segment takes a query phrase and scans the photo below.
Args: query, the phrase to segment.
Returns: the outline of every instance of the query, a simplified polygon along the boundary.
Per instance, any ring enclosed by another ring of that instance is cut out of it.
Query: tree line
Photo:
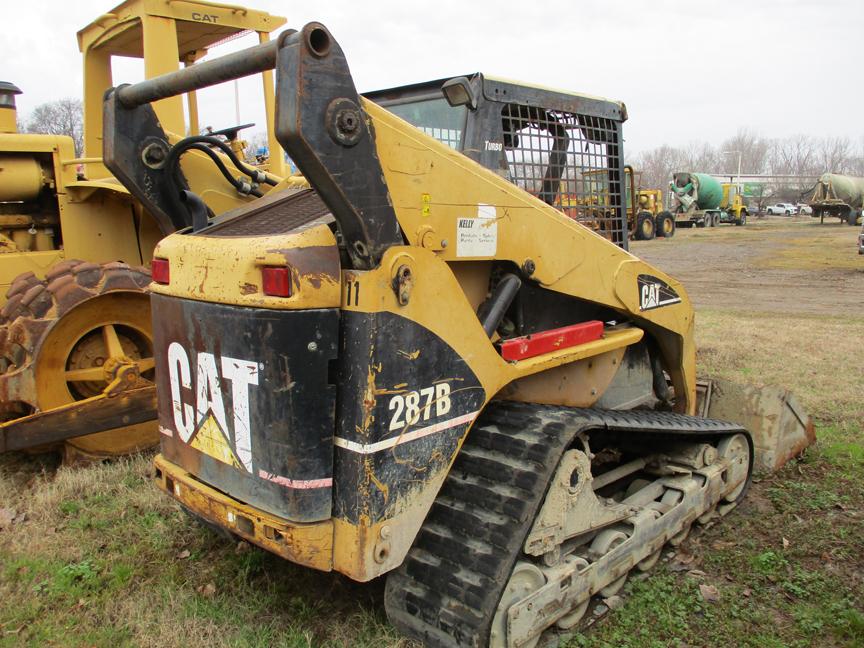
[[[741,153],[741,175],[765,174],[799,176],[817,176],[829,172],[864,177],[864,137],[856,142],[848,137],[815,137],[803,134],[782,138],[767,138],[747,129],[741,129],[736,135],[715,146],[705,143],[693,143],[684,147],[674,147],[665,144],[636,154],[628,159],[642,174],[642,187],[667,189],[673,173],[681,171],[726,174],[734,176],[738,170],[738,151]],[[72,137],[77,155],[81,155],[83,147],[83,107],[80,99],[67,98],[38,105],[25,121],[19,123],[19,130],[23,132],[65,135]],[[763,196],[784,200],[797,201],[806,187],[800,182],[790,181],[767,185]],[[266,134],[255,134],[250,139],[250,157],[254,158],[256,146],[266,142]]]
[[[704,143],[693,143],[685,147],[659,146],[639,153],[629,159],[636,169],[642,171],[642,186],[648,188],[667,188],[674,172],[683,171],[735,175],[738,170],[738,151],[741,155],[741,175],[768,174],[772,175],[819,176],[827,172],[864,177],[864,137],[856,143],[850,137],[815,137],[802,134],[783,138],[766,138],[746,129],[741,129],[736,135],[715,146]],[[766,186],[765,196],[774,196],[779,200],[798,200],[805,183],[789,181]]]

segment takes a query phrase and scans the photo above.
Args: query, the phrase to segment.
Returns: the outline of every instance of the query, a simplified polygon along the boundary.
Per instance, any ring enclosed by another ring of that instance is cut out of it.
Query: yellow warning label
[[[212,415],[211,413],[207,419],[203,422],[190,442],[190,446],[222,462],[239,469],[243,469],[230,446],[228,441],[224,433]]]

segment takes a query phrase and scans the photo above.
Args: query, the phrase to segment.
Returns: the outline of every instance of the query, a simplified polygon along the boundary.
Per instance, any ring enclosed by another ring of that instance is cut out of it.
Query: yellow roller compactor
[[[21,91],[10,83],[0,83],[0,296],[0,408],[0,451],[39,447],[65,440],[66,459],[114,456],[157,443],[151,319],[147,291],[151,253],[159,238],[187,224],[186,214],[176,210],[167,220],[144,209],[102,165],[102,100],[111,83],[112,57],[142,58],[146,78],[186,67],[192,69],[208,48],[246,33],[257,33],[261,42],[286,19],[236,6],[183,0],[127,0],[77,33],[84,64],[84,157],[76,157],[71,137],[17,133],[15,97]],[[283,174],[279,156],[270,163],[271,176],[252,178],[239,169],[237,127],[224,131],[231,143],[203,137],[193,154],[185,157],[182,172],[214,214],[238,206],[270,188],[266,181]],[[183,99],[177,95],[154,106],[162,127],[176,139],[186,133]],[[189,131],[199,131],[196,95],[186,96]],[[272,124],[273,94],[272,73],[266,72],[263,82],[267,111]],[[152,165],[164,151],[152,146],[144,156]],[[211,155],[220,160],[226,177],[211,163]]]
[[[148,211],[168,219],[177,208],[191,210],[192,227],[165,238],[154,251],[152,292],[154,352],[162,452],[156,457],[156,484],[196,516],[298,564],[366,581],[386,574],[385,610],[396,628],[430,646],[534,646],[545,628],[576,626],[594,594],[609,596],[620,589],[631,569],[650,569],[666,543],[681,543],[693,523],[726,514],[743,498],[757,462],[781,463],[807,435],[792,437],[697,415],[723,402],[723,390],[697,386],[692,305],[679,282],[627,253],[621,140],[622,104],[584,96],[577,113],[543,109],[499,79],[449,89],[446,107],[454,111],[454,130],[466,127],[478,87],[490,107],[523,120],[501,119],[503,131],[519,122],[519,137],[542,137],[532,119],[554,124],[546,136],[581,142],[564,171],[592,179],[577,185],[576,199],[615,219],[604,228],[587,227],[506,179],[357,94],[343,51],[324,26],[315,22],[263,46],[145,82],[115,89],[106,96],[106,164]],[[146,145],[162,146],[174,160],[182,154],[163,131],[149,102],[276,67],[276,136],[310,185],[277,191],[219,217],[202,210],[193,190],[166,166],[141,162]],[[562,157],[537,167],[552,191],[560,178],[545,175]]]

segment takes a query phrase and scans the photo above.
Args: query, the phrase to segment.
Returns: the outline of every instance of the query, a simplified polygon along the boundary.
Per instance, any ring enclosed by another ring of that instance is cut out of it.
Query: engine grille
[[[216,223],[200,231],[197,235],[217,237],[261,236],[283,234],[328,215],[330,211],[315,191],[308,189],[280,191],[255,201],[248,206],[233,210],[220,217]]]

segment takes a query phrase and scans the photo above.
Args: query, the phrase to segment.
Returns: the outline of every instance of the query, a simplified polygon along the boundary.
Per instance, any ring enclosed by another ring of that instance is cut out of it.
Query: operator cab
[[[467,76],[442,79],[364,93],[365,97],[487,168],[494,170],[513,183],[626,249],[627,231],[623,184],[624,174],[621,125],[626,118],[626,108],[623,103],[566,91],[550,89],[475,73]]]

